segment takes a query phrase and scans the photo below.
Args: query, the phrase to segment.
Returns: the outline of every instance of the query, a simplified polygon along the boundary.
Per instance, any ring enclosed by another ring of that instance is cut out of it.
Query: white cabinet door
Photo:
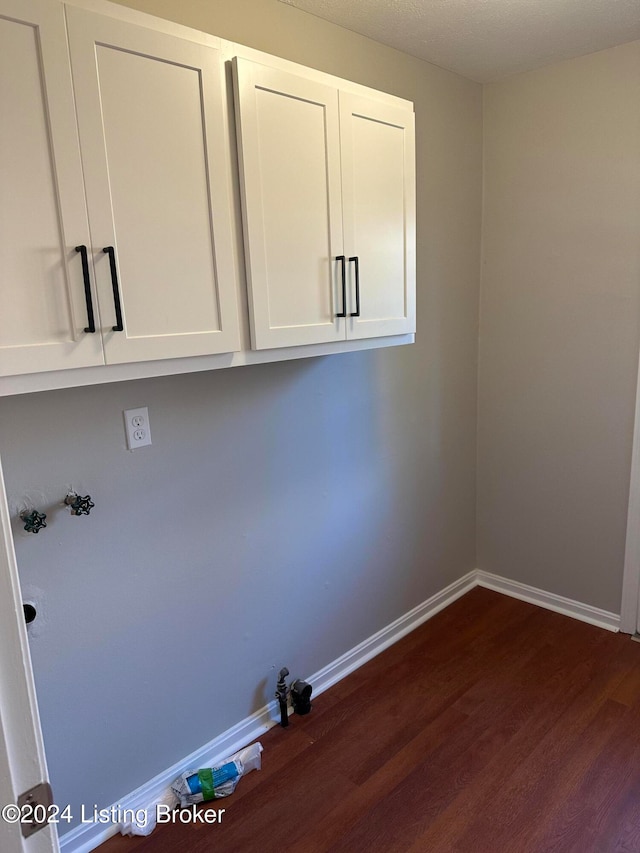
[[[356,96],[340,91],[340,113],[344,242],[348,263],[348,338],[368,338],[415,332],[415,183],[414,118],[413,113],[364,97]]]
[[[381,100],[351,94],[327,84],[237,58],[234,63],[247,276],[249,282],[253,348],[258,349],[415,333],[415,164],[413,111]]]
[[[345,338],[345,321],[336,315],[344,313],[342,282],[342,231],[338,101],[337,89],[236,57],[234,63],[245,246],[253,349],[337,341]]]
[[[105,354],[107,364],[235,351],[240,346],[230,224],[228,159],[224,135],[224,89],[220,54],[216,49],[72,7],[67,8],[68,31]]]
[[[82,256],[74,247],[90,244],[63,12],[62,6],[41,0],[0,0],[0,375],[7,375],[103,364],[102,346],[99,333],[84,332],[89,323],[85,297]],[[93,297],[89,275],[89,299]]]

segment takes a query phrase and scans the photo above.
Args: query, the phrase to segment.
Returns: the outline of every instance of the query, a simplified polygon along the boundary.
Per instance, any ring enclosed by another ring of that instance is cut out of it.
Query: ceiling
[[[297,8],[479,82],[488,82],[519,72],[537,68],[552,62],[590,53],[640,38],[640,0],[279,0]]]

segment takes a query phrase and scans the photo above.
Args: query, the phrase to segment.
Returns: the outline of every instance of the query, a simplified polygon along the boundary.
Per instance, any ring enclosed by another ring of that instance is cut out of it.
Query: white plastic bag
[[[172,783],[171,789],[179,800],[182,807],[228,796],[233,793],[241,776],[245,775],[252,770],[261,768],[261,757],[262,747],[260,743],[255,743],[231,756],[215,767],[186,771]]]

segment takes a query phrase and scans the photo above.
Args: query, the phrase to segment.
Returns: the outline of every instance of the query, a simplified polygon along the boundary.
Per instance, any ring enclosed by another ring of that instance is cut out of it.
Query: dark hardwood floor
[[[276,727],[263,736],[263,770],[244,777],[231,797],[212,804],[226,809],[221,825],[161,825],[147,838],[113,838],[99,848],[101,853],[164,853],[176,851],[232,853],[389,851],[483,853],[610,853],[640,853],[640,643],[478,587],[314,701],[313,711],[306,717],[292,717],[288,729]]]

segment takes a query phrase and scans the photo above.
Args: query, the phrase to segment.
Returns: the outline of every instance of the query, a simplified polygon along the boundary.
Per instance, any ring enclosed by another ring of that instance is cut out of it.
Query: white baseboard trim
[[[308,678],[313,687],[314,696],[319,695],[475,587],[482,586],[612,631],[618,631],[620,619],[618,615],[479,570],[473,570],[387,626]],[[174,779],[189,768],[211,766],[252,742],[279,721],[278,704],[274,700],[123,798],[111,807],[115,811],[142,808],[160,797]],[[119,831],[116,824],[89,824],[79,825],[60,838],[61,853],[89,853]]]
[[[528,602],[613,632],[618,632],[620,628],[620,616],[616,614],[552,593],[490,573],[479,570],[476,573],[476,584],[524,601]]]

